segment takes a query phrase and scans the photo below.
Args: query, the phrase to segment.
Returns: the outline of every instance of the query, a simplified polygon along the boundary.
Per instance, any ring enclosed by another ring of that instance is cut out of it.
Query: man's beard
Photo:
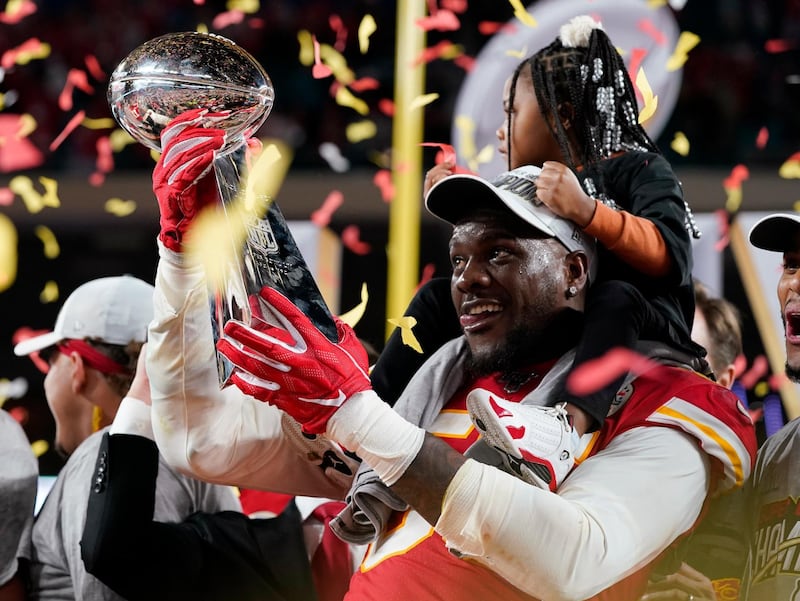
[[[541,329],[526,328],[513,330],[502,345],[492,351],[476,357],[472,352],[471,348],[467,348],[466,368],[468,373],[475,377],[483,376],[497,372],[508,372],[520,367],[525,364],[530,362],[530,358],[541,345]]]
[[[785,366],[785,374],[791,381],[796,383],[800,383],[800,368],[793,367],[789,365],[788,360]]]

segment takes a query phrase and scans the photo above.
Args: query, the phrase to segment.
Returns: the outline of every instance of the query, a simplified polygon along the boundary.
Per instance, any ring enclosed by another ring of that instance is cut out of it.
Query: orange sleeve
[[[596,238],[599,243],[637,270],[647,275],[658,277],[666,275],[671,267],[671,260],[664,239],[654,223],[647,219],[635,216],[625,211],[617,211],[596,200],[596,209],[591,221],[583,228],[586,233]]]

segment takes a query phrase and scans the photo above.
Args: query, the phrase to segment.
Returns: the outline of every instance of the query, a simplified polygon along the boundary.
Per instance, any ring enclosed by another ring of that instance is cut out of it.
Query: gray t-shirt
[[[27,546],[31,531],[37,487],[38,463],[25,433],[19,423],[5,411],[0,410],[0,586],[6,584],[17,571],[18,546]]]
[[[31,561],[32,599],[91,601],[123,599],[85,571],[80,552],[80,542],[85,522],[88,501],[98,452],[104,429],[84,441],[73,454],[61,471],[34,523],[31,547],[26,555]],[[202,482],[177,473],[160,458],[156,490],[154,519],[163,522],[177,522],[197,511],[214,512],[229,510],[241,511],[241,506],[232,488]]]
[[[747,507],[751,540],[747,566],[741,598],[750,601],[794,601],[800,599],[800,418],[796,418],[768,438],[759,450],[756,465],[746,489]]]

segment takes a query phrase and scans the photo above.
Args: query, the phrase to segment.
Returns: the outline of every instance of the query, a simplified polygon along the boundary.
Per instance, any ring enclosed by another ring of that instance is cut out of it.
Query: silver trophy
[[[233,42],[219,35],[196,32],[183,32],[165,35],[146,42],[131,52],[112,73],[108,90],[108,99],[114,118],[135,140],[160,153],[160,135],[166,124],[183,112],[192,109],[207,109],[211,112],[227,111],[227,119],[214,122],[213,126],[227,130],[227,142],[213,163],[222,205],[228,206],[237,199],[243,184],[241,175],[246,142],[261,126],[271,111],[275,93],[270,78],[255,58]],[[337,336],[334,320],[300,252],[276,203],[270,198],[259,198],[258,202],[267,208],[265,214],[248,222],[247,239],[241,248],[235,249],[236,260],[228,268],[221,289],[210,291],[210,306],[215,342],[220,338],[224,324],[231,318],[251,324],[255,318],[270,321],[268,306],[253,312],[250,302],[265,285],[276,288],[301,309],[328,338],[335,341]],[[220,385],[227,384],[233,366],[222,356],[217,354]]]

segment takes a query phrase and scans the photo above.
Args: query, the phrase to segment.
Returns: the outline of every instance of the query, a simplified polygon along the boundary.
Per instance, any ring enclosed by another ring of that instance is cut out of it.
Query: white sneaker
[[[574,465],[574,455],[579,443],[580,437],[571,425],[563,403],[553,407],[544,407],[525,405],[505,400],[485,389],[475,389],[466,397],[467,406],[472,422],[481,433],[486,443],[501,453],[507,466],[512,473],[529,483],[554,492]]]

